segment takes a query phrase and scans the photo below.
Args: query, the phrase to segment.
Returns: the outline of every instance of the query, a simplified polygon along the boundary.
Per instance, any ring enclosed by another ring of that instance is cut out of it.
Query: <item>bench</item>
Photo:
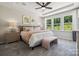
[[[49,49],[50,48],[52,44],[57,44],[57,37],[44,37],[42,41],[42,47],[47,48],[45,49]]]

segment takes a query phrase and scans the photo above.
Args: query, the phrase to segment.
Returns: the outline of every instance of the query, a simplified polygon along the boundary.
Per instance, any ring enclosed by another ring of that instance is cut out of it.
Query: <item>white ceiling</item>
[[[0,2],[0,5],[6,6],[12,8],[20,10],[26,10],[30,11],[34,13],[36,13],[41,16],[44,14],[57,9],[60,8],[61,8],[68,5],[73,4],[70,2],[53,2],[48,5],[48,6],[53,8],[51,10],[49,9],[41,10],[43,9],[34,9],[41,6],[38,5],[34,2]]]

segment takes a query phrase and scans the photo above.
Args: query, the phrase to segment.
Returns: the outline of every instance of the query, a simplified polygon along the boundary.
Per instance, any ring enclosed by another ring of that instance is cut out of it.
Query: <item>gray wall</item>
[[[17,10],[9,8],[4,6],[0,6],[0,41],[3,41],[3,37],[2,37],[5,32],[7,31],[8,23],[7,21],[10,20],[16,20],[17,21],[17,25],[21,25],[22,23],[22,17],[23,15],[27,16],[31,16],[35,21],[35,23],[34,21],[35,25],[38,25],[38,23],[41,23],[41,19],[37,14],[26,11],[24,12]]]
[[[71,40],[72,40],[72,31],[53,31],[55,35],[56,36],[60,39]]]

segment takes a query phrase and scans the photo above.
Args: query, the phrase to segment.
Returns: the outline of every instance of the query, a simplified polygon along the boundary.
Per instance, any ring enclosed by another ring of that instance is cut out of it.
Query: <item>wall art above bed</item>
[[[22,23],[23,25],[27,25],[31,24],[31,20],[32,20],[31,16],[22,16]]]

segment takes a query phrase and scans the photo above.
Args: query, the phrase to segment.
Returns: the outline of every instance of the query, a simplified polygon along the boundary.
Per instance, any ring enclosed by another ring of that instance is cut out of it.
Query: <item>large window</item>
[[[72,15],[67,15],[69,16],[65,16],[61,17],[64,19],[64,25],[63,23],[62,24],[63,19],[62,21],[61,18],[57,17],[58,18],[52,18],[54,19],[51,18],[46,20],[46,29],[48,30],[52,30],[53,29],[57,31],[61,30],[62,29],[63,29],[63,28],[62,28],[60,28],[64,26],[64,28],[65,31],[71,31],[72,29]]]
[[[54,29],[56,30],[60,30],[60,18],[54,18]]]
[[[51,30],[52,28],[52,20],[51,19],[47,19],[46,23],[47,23],[46,27],[47,25],[47,30]]]
[[[64,16],[64,30],[72,30],[72,15],[68,15],[70,16]]]

